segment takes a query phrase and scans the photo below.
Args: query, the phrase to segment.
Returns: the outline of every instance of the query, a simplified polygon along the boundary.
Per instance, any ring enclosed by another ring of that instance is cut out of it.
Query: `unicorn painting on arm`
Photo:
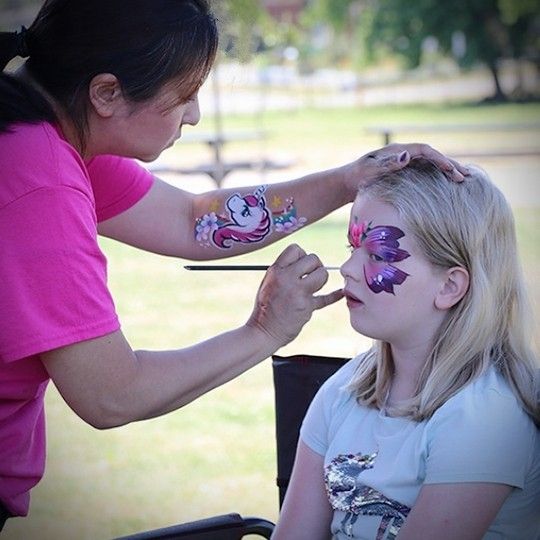
[[[249,243],[262,241],[271,231],[272,221],[270,212],[266,204],[264,193],[266,190],[266,186],[261,186],[255,190],[254,194],[249,194],[243,197],[237,193],[233,195],[227,200],[226,205],[230,220],[222,224],[213,232],[212,238],[215,245],[221,248],[230,248],[233,242]]]

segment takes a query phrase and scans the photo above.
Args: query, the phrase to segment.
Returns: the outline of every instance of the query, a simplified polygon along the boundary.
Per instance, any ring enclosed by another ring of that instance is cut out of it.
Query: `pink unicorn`
[[[263,194],[267,187],[262,186],[253,193],[242,198],[238,193],[233,195],[227,200],[226,204],[230,217],[230,221],[220,226],[213,234],[213,241],[218,247],[225,248],[230,248],[234,242],[246,243],[262,241],[270,232],[272,222],[269,211],[266,206],[266,202]]]

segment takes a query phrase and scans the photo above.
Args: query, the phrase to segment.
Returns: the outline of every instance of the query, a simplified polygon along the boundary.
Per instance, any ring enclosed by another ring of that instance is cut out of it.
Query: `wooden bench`
[[[158,162],[150,165],[149,169],[154,173],[187,174],[207,174],[213,179],[217,187],[221,187],[223,180],[227,175],[236,170],[252,170],[261,171],[282,169],[292,166],[291,161],[281,161],[266,159],[234,161],[225,161],[223,157],[223,148],[227,143],[234,142],[261,140],[266,137],[266,133],[262,131],[238,131],[225,133],[203,132],[186,133],[175,144],[205,144],[211,149],[213,158],[211,162],[206,162],[195,166],[187,167],[162,165]]]
[[[525,123],[496,123],[476,124],[441,124],[437,125],[429,124],[411,124],[377,125],[369,126],[365,129],[367,133],[377,135],[382,137],[383,145],[387,145],[394,141],[396,134],[416,134],[439,133],[461,133],[466,134],[477,133],[532,132],[536,132],[537,137],[536,141],[540,141],[540,122],[529,122]],[[498,150],[475,150],[471,148],[461,151],[454,155],[461,157],[500,156],[521,156],[540,155],[540,149],[537,144],[536,148],[532,147],[526,148],[505,148]]]
[[[264,159],[261,160],[243,161],[235,161],[216,163],[204,163],[190,167],[183,167],[160,165],[150,166],[149,169],[152,173],[179,174],[206,174],[212,178],[218,187],[221,187],[222,182],[226,175],[236,170],[251,170],[260,172],[268,170],[275,170],[287,168],[291,166],[293,162],[287,161],[279,161]]]

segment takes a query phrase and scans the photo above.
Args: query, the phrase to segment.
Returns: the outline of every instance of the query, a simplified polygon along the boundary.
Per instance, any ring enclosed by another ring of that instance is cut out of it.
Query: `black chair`
[[[123,537],[117,540],[233,540],[239,540],[248,535],[258,535],[269,540],[275,525],[269,521],[258,518],[243,518],[237,514],[232,513],[168,527],[157,529]]]
[[[348,358],[307,355],[299,355],[284,357],[275,354],[272,358],[275,396],[277,462],[277,484],[279,491],[279,507],[281,508],[289,482],[293,466],[299,435],[299,430],[308,407],[321,385],[333,374],[349,360]]]
[[[317,391],[324,382],[328,378],[350,359],[346,358],[305,355],[283,356],[273,355],[272,360],[275,396],[277,461],[277,484],[279,491],[279,507],[281,508],[291,475],[301,424],[308,407]],[[258,535],[269,540],[274,528],[274,523],[258,517],[243,517],[233,513],[122,537],[115,540],[239,540],[248,535]]]

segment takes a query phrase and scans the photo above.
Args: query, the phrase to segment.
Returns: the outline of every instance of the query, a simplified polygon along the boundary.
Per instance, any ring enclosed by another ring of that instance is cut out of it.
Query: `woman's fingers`
[[[278,257],[265,276],[258,292],[254,310],[250,318],[250,322],[256,324],[268,334],[278,341],[280,346],[286,344],[296,337],[315,309],[320,309],[340,299],[342,295],[340,291],[335,291],[330,294],[315,296],[316,292],[324,286],[328,279],[328,273],[317,256],[313,254],[307,254],[298,246],[294,244],[287,247]]]
[[[449,158],[433,148],[430,145],[418,143],[411,143],[413,144],[397,145],[396,152],[401,150],[402,148],[406,150],[410,153],[411,159],[415,159],[422,158],[432,162],[434,164],[440,169],[452,180],[460,183],[468,173],[468,169],[454,160]]]
[[[301,278],[310,274],[318,269],[321,269],[326,272],[323,267],[323,264],[317,255],[313,254],[307,254],[297,260],[292,266],[292,271],[296,274]]]
[[[382,172],[389,172],[393,171],[398,170],[408,165],[411,159],[411,155],[409,151],[405,150],[395,149],[397,150],[389,153],[382,153],[377,157],[378,165]]]
[[[453,159],[449,158],[450,161],[457,170],[464,176],[469,176],[470,172],[468,168],[457,161]]]
[[[324,295],[313,296],[314,306],[314,310],[321,309],[330,305],[338,301],[344,297],[343,289],[339,289]]]
[[[275,261],[272,266],[283,268],[288,266],[292,264],[302,257],[306,255],[305,251],[301,247],[296,244],[289,244],[280,254]]]
[[[348,175],[348,182],[356,184],[347,187],[357,188],[359,184],[367,185],[377,180],[381,175],[398,170],[407,166],[412,160],[423,158],[433,163],[452,181],[461,182],[468,173],[468,169],[456,161],[448,157],[426,144],[416,143],[401,144],[393,143],[365,155],[356,162],[351,169],[352,173]]]

